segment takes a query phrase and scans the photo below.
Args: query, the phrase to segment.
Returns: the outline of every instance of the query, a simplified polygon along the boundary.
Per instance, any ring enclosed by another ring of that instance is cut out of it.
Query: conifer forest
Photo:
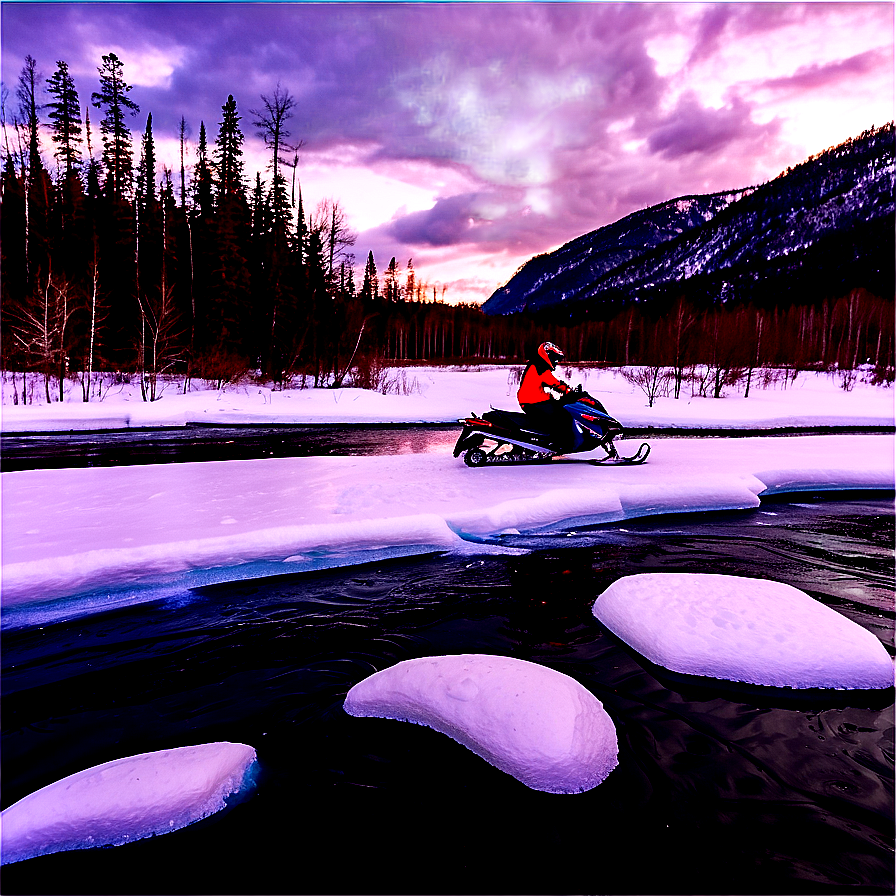
[[[32,57],[26,57],[18,83],[3,95],[2,240],[2,369],[45,374],[49,399],[65,378],[81,381],[85,402],[91,398],[90,379],[102,370],[140,375],[145,400],[157,398],[160,379],[173,375],[228,383],[251,375],[267,382],[367,386],[378,365],[408,362],[446,363],[524,360],[532,345],[549,338],[561,345],[571,361],[657,368],[682,378],[693,365],[711,365],[719,381],[749,370],[773,367],[852,370],[866,364],[882,382],[894,378],[893,299],[859,282],[827,292],[823,284],[780,303],[711,299],[684,284],[652,300],[595,307],[575,316],[544,312],[487,315],[475,304],[453,304],[449,293],[415,273],[413,259],[383,261],[357,245],[338,197],[306,209],[301,195],[300,137],[291,133],[297,100],[279,85],[252,109],[239,109],[232,95],[225,98],[215,123],[180,121],[180,164],[172,169],[158,163],[152,115],[133,100],[123,61],[112,52],[101,58],[98,91],[82,97],[64,61],[45,78]],[[244,134],[262,136],[269,158],[264,173],[245,170]],[[186,165],[188,134],[192,140],[192,164]]]

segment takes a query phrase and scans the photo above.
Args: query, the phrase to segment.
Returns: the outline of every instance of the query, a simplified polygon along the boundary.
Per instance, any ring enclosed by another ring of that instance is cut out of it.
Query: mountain
[[[697,301],[734,300],[762,302],[773,293],[778,302],[783,294],[791,301],[812,301],[819,289],[823,294],[862,286],[875,293],[892,295],[894,238],[894,131],[892,122],[813,157],[764,184],[721,193],[681,197],[635,213],[565,244],[554,252],[533,257],[482,305],[485,313],[544,312],[554,316],[590,315],[617,309],[620,304],[685,293]]]

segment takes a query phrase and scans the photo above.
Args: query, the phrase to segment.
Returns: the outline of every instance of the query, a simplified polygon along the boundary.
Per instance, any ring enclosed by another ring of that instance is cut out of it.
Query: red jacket
[[[525,369],[517,395],[520,405],[533,404],[551,400],[551,397],[547,390],[554,389],[562,394],[569,391],[569,387],[564,383],[556,378],[550,369],[543,368],[539,370],[535,363],[530,363]]]

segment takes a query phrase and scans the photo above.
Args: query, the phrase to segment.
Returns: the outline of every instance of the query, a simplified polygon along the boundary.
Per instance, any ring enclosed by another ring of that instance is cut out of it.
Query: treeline
[[[521,314],[487,317],[475,309],[454,309],[449,306],[428,304],[415,307],[411,315],[395,315],[386,331],[390,357],[424,360],[473,358],[523,360],[543,338],[559,343],[570,359],[612,366],[660,365],[679,368],[711,364],[745,368],[768,367],[831,370],[867,365],[877,370],[880,381],[893,381],[894,357],[894,303],[857,288],[844,297],[778,307],[758,307],[751,304],[717,303],[709,307],[681,295],[670,301],[645,304],[634,303],[608,319],[563,323],[551,322],[550,317]]]
[[[45,80],[32,57],[27,57],[11,104],[7,90],[3,96],[2,241],[2,362],[5,368],[43,370],[48,379],[79,373],[89,398],[91,372],[104,369],[138,370],[148,399],[156,397],[159,376],[171,372],[224,381],[251,370],[275,382],[300,371],[319,384],[343,381],[359,352],[410,351],[409,306],[444,301],[444,294],[416,277],[411,259],[403,268],[393,259],[381,274],[371,252],[359,277],[352,249],[356,239],[337,200],[326,200],[306,211],[297,174],[300,141],[293,141],[289,127],[296,100],[279,86],[247,118],[270,152],[268,170],[250,182],[243,160],[245,119],[231,94],[223,105],[214,138],[200,122],[195,164],[186,165],[188,124],[180,121],[180,166],[174,170],[158,164],[151,112],[135,148],[128,123],[141,112],[125,79],[123,62],[113,52],[102,57],[98,89],[84,108],[65,61]],[[99,120],[99,140],[90,121],[90,109]],[[52,167],[41,152],[52,143]],[[479,314],[468,308],[457,315]]]
[[[116,54],[103,55],[98,89],[85,107],[64,61],[46,81],[27,57],[11,103],[6,90],[3,97],[2,236],[2,363],[5,369],[42,371],[48,396],[66,377],[79,379],[87,401],[95,371],[120,370],[139,374],[145,400],[158,398],[160,378],[169,373],[223,382],[250,375],[281,383],[297,375],[320,386],[363,381],[373,362],[414,361],[522,360],[545,337],[561,344],[571,359],[613,365],[725,363],[736,366],[852,367],[868,362],[893,379],[893,303],[862,290],[801,305],[776,308],[710,303],[683,294],[662,302],[638,303],[573,323],[521,315],[488,317],[477,306],[447,304],[443,292],[417,278],[411,259],[402,267],[393,259],[381,274],[370,252],[362,271],[355,270],[355,241],[338,200],[326,200],[309,212],[304,207],[297,171],[299,146],[289,130],[296,100],[279,86],[249,113],[249,121],[270,152],[268,171],[250,181],[243,163],[244,118],[231,95],[223,105],[213,140],[200,122],[194,165],[186,165],[188,124],[180,121],[180,166],[172,170],[158,164],[150,113],[136,148],[127,123],[140,113]],[[91,125],[90,108],[99,119],[99,141]],[[52,165],[42,154],[52,144]]]

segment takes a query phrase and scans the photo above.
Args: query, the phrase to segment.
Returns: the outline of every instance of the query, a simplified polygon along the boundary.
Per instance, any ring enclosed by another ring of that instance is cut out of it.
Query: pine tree
[[[243,181],[243,165],[242,152],[243,136],[239,126],[240,118],[234,98],[231,94],[222,108],[223,115],[214,150],[214,183],[216,190],[215,198],[219,206],[229,197],[238,196],[245,198],[245,189]]]
[[[400,286],[398,281],[399,273],[397,262],[395,256],[391,260],[384,276],[384,296],[387,302],[397,302],[400,298]]]
[[[156,155],[154,138],[152,128],[152,113],[147,116],[146,128],[142,140],[141,156],[137,171],[135,203],[137,219],[137,256],[138,290],[143,296],[152,294],[159,288],[162,260],[160,256],[161,227],[160,208],[156,195]]]
[[[408,262],[407,266],[406,283],[404,293],[405,299],[408,301],[414,301],[416,292],[416,280],[412,257]]]
[[[75,176],[81,167],[82,123],[78,93],[65,61],[57,61],[57,70],[47,83],[47,91],[54,97],[54,101],[47,104],[50,110],[48,117],[52,123],[52,137],[56,147],[55,157],[63,168],[63,176],[66,181]]]
[[[147,118],[146,128],[142,140],[142,147],[141,158],[138,168],[136,184],[136,202],[138,214],[138,220],[146,214],[155,199],[156,156],[154,139],[152,131],[152,114],[150,113]]]
[[[211,350],[219,359],[226,356],[245,355],[251,351],[251,278],[248,259],[251,234],[251,214],[243,182],[242,135],[239,125],[240,119],[234,98],[231,94],[222,108],[222,119],[214,149],[213,182],[215,192],[214,235],[208,293],[208,309],[211,322],[209,336]]]
[[[24,178],[16,168],[15,160],[11,154],[6,154],[2,171],[2,240],[0,244],[0,268],[2,272],[0,279],[0,332],[9,333],[10,327],[19,316],[21,304],[28,290],[26,260],[26,191]],[[0,341],[4,369],[13,369],[20,364],[16,344],[6,337]],[[22,401],[27,396],[23,392]]]
[[[292,226],[292,212],[286,182],[282,174],[277,173],[272,180],[268,198],[268,202],[273,236],[276,241],[283,244],[282,248],[285,250],[286,244],[290,237]]]
[[[212,175],[209,162],[205,123],[200,121],[197,155],[190,186],[191,207],[186,216],[186,245],[184,269],[189,279],[189,297],[191,328],[190,343],[195,361],[203,348],[213,342],[208,310],[212,300],[210,293],[210,267],[212,259],[212,220],[214,207]]]
[[[98,198],[100,194],[100,172],[101,168],[100,164],[94,156],[92,142],[92,132],[90,121],[89,108],[85,106],[85,113],[84,126],[88,157],[86,179],[86,193],[88,197],[94,200]]]
[[[186,204],[186,170],[185,163],[186,147],[187,127],[185,119],[182,115],[179,126],[180,166],[180,204],[181,208],[185,208]]]
[[[193,183],[193,201],[201,216],[209,216],[213,208],[213,180],[208,158],[207,141],[205,125],[202,121],[200,124],[199,141],[197,149],[197,162],[194,170]]]
[[[19,100],[20,117],[26,131],[28,145],[27,154],[27,169],[29,182],[33,183],[43,166],[40,155],[40,116],[43,106],[37,102],[37,95],[42,77],[37,71],[35,58],[28,55],[20,75],[16,93]]]
[[[25,253],[23,258],[28,289],[37,290],[42,288],[38,281],[42,275],[46,279],[51,269],[50,248],[50,224],[49,220],[51,185],[40,154],[40,113],[43,107],[37,100],[41,79],[34,58],[28,55],[20,75],[17,90],[20,121],[24,124],[27,140],[27,151],[24,155],[25,169],[26,212],[25,225]]]
[[[253,242],[262,242],[269,230],[269,223],[263,185],[260,172],[256,172],[256,179],[251,198],[252,218],[252,236]]]
[[[81,147],[83,140],[80,104],[73,80],[64,61],[59,61],[57,70],[47,83],[47,89],[54,101],[47,104],[59,174],[53,206],[51,240],[55,272],[71,284],[73,297],[89,295],[92,278],[86,260],[93,256],[92,241],[93,229],[87,215],[84,187],[81,177],[82,162]],[[81,309],[77,309],[75,322],[77,326]]]
[[[125,123],[126,114],[137,115],[140,107],[127,95],[133,88],[123,80],[123,62],[113,53],[102,56],[103,64],[99,69],[101,91],[92,93],[92,103],[94,107],[105,111],[101,125],[104,147],[103,157],[107,172],[106,188],[112,198],[121,199],[130,193],[133,168],[131,140],[130,133]]]
[[[299,192],[294,246],[295,246],[296,263],[300,265],[304,263],[308,236],[308,228],[305,217],[301,186],[299,183]]]
[[[102,157],[106,175],[102,193],[91,206],[96,228],[98,244],[97,259],[100,281],[108,291],[107,344],[110,350],[109,362],[128,363],[132,357],[134,332],[140,333],[139,307],[134,297],[139,298],[136,221],[130,199],[133,189],[133,153],[130,133],[125,120],[139,113],[139,106],[127,95],[132,88],[124,82],[122,62],[113,52],[102,57],[103,63],[98,69],[100,77],[100,91],[92,93],[91,104],[104,113],[100,126],[103,143]]]
[[[372,250],[370,251],[366,262],[360,295],[361,301],[373,302],[379,298],[379,286],[377,270]]]

